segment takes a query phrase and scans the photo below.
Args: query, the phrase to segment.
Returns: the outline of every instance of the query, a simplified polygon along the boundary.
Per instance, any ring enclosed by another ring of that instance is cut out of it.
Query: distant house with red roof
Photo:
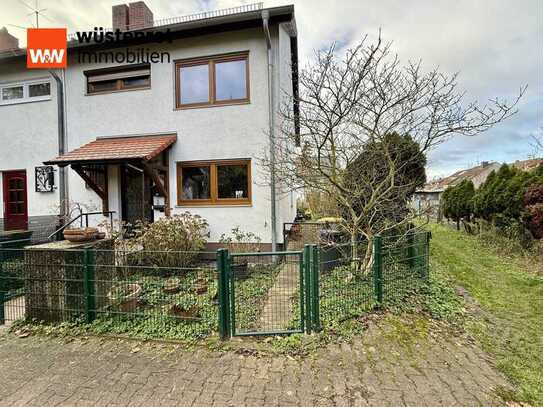
[[[435,212],[439,209],[441,195],[448,187],[456,185],[465,180],[471,180],[476,188],[483,184],[491,173],[498,170],[503,163],[484,161],[480,165],[467,169],[458,171],[449,176],[428,182],[425,186],[416,192],[413,198],[413,207],[418,213]],[[543,163],[543,158],[535,158],[537,159],[519,160],[508,164],[524,171],[531,171],[535,169]]]

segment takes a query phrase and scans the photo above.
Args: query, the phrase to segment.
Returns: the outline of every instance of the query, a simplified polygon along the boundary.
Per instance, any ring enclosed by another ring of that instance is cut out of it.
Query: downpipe
[[[268,84],[269,110],[268,108],[269,122],[270,163],[271,168],[270,175],[270,182],[271,214],[272,252],[277,251],[277,232],[276,199],[276,184],[275,167],[276,163],[275,154],[275,138],[274,85],[274,65],[272,43],[269,27],[269,11],[265,9],[262,13],[263,27],[266,39],[268,63],[268,76],[267,80]]]
[[[59,156],[65,155],[66,149],[65,115],[64,98],[64,84],[62,78],[54,71],[50,70],[49,72],[54,79],[55,79],[57,91],[57,111],[58,133],[58,152]],[[59,205],[61,221],[63,223],[66,218],[67,212],[67,190],[66,167],[59,167]]]

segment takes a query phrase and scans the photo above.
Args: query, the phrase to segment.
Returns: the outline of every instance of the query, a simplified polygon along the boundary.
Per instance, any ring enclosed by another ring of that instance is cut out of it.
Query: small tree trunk
[[[460,220],[461,219],[457,218],[456,223],[456,228],[459,232],[460,228]]]
[[[358,258],[358,252],[357,235],[356,228],[353,232],[352,230],[350,235],[351,251],[351,269],[353,272],[357,272],[358,270],[359,263]]]

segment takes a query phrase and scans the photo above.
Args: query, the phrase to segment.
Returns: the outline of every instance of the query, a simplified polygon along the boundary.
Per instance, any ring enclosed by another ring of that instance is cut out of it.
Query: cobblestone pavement
[[[496,389],[509,385],[494,369],[484,353],[464,338],[441,334],[408,339],[376,323],[358,340],[351,344],[331,345],[315,354],[302,358],[283,356],[261,356],[243,352],[216,352],[205,349],[186,351],[168,345],[97,339],[67,341],[31,336],[23,339],[8,335],[0,336],[0,406],[273,406],[277,405],[292,406],[456,406],[503,405],[496,395]]]

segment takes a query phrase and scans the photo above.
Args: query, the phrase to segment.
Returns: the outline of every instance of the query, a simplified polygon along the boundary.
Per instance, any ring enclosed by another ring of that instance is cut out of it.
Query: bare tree
[[[402,66],[397,56],[391,54],[389,43],[384,44],[380,36],[373,44],[366,37],[354,48],[340,55],[333,44],[328,50],[316,52],[315,59],[299,73],[300,94],[283,96],[280,125],[275,138],[275,156],[273,161],[266,156],[262,159],[265,170],[272,172],[281,188],[318,191],[336,203],[343,230],[351,236],[353,260],[359,259],[356,241],[363,237],[369,241],[376,235],[396,229],[410,220],[409,213],[383,218],[387,207],[394,208],[390,200],[409,198],[400,191],[409,190],[408,179],[397,176],[411,163],[401,154],[393,154],[393,147],[386,139],[391,134],[408,135],[417,143],[422,154],[454,135],[475,136],[516,113],[515,107],[524,90],[511,102],[495,99],[482,106],[476,102],[465,102],[463,93],[458,90],[457,75],[448,76],[436,69],[424,73],[420,62]],[[355,162],[362,152],[376,148],[381,149],[373,157],[380,162]],[[346,176],[347,170],[356,165],[365,165],[369,170],[359,172],[359,177],[355,183]],[[371,244],[362,261],[365,267],[371,263]],[[293,105],[299,105],[299,113],[292,110]],[[298,127],[300,132],[299,139],[296,133]]]

